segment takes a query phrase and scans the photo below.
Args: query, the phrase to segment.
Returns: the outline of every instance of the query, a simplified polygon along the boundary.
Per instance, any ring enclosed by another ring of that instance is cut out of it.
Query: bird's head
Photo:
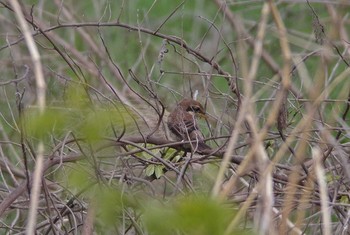
[[[205,111],[203,107],[199,102],[192,99],[183,99],[178,105],[185,111],[201,118],[207,118]]]

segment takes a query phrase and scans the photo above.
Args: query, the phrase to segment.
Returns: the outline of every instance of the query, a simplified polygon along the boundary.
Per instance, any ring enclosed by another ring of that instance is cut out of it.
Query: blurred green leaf
[[[78,166],[78,164],[68,171],[68,178],[69,180],[67,181],[68,185],[68,187],[77,192],[84,189],[88,186],[93,184],[95,182],[94,175],[88,170],[92,170],[84,166],[79,164]]]
[[[105,187],[101,187],[100,185],[95,187],[96,191],[97,208],[97,217],[100,222],[104,225],[112,226],[116,225],[117,222],[121,212],[123,203],[123,198],[121,193],[119,190]]]
[[[83,86],[85,86],[82,84],[78,84],[80,85],[73,85],[69,86],[67,90],[65,95],[65,99],[67,106],[78,109],[81,109],[86,108],[90,106],[90,100],[86,91]]]
[[[350,200],[349,202],[349,197],[344,195],[345,196],[341,196],[340,201],[340,203],[349,204]]]
[[[45,139],[49,133],[52,133],[58,135],[62,133],[64,128],[67,123],[66,117],[69,112],[67,110],[60,108],[46,108],[42,114],[38,109],[29,109],[26,113],[25,118],[26,116],[26,125],[28,134],[33,137],[41,139]]]
[[[193,196],[185,197],[166,205],[162,205],[157,203],[152,204],[146,207],[144,216],[145,222],[148,227],[151,234],[159,235],[162,234],[176,234],[175,231],[180,231],[184,233],[182,234],[201,235],[224,234],[225,230],[235,214],[235,210],[217,201],[207,197],[201,196],[197,197]],[[234,234],[240,230],[238,230],[230,234]]]
[[[40,113],[38,109],[28,109],[25,114],[27,131],[29,136],[40,139],[48,140],[49,135],[61,135],[65,132],[69,131],[73,131],[76,136],[84,138],[91,142],[101,140],[101,138],[111,133],[112,126],[117,130],[122,130],[126,126],[130,125],[133,120],[131,114],[123,107],[114,106],[94,107],[82,103],[78,105],[76,101],[72,102],[67,102],[66,106],[58,106],[46,108],[43,113]]]

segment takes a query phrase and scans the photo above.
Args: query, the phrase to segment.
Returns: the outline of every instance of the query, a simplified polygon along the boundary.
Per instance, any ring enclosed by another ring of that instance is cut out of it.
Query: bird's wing
[[[171,131],[177,136],[181,139],[190,139],[188,138],[190,134],[190,133],[196,130],[198,130],[197,126],[193,119],[188,119],[190,120],[184,120],[173,122],[168,122],[168,126]]]

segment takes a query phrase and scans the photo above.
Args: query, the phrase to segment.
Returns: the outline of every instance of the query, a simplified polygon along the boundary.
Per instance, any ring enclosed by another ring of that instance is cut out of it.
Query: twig
[[[19,23],[26,41],[34,66],[34,71],[36,80],[37,94],[37,100],[39,108],[41,115],[44,111],[45,107],[45,98],[46,86],[42,70],[42,66],[40,60],[40,55],[37,48],[33,38],[23,14],[20,6],[17,0],[12,0],[10,2],[14,10],[17,20]],[[38,203],[40,191],[41,180],[43,169],[43,163],[44,145],[41,140],[38,145],[38,150],[33,180],[32,191],[30,202],[29,214],[26,233],[30,235],[35,233],[35,228],[37,212]]]

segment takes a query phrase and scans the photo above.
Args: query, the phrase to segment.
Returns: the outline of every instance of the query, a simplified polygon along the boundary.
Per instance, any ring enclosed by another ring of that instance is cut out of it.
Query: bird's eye
[[[190,106],[188,107],[187,107],[186,111],[189,112],[196,112],[195,107],[194,106]]]
[[[199,113],[197,112],[201,112],[201,111],[200,107],[196,106],[192,106],[191,108],[194,112]]]

